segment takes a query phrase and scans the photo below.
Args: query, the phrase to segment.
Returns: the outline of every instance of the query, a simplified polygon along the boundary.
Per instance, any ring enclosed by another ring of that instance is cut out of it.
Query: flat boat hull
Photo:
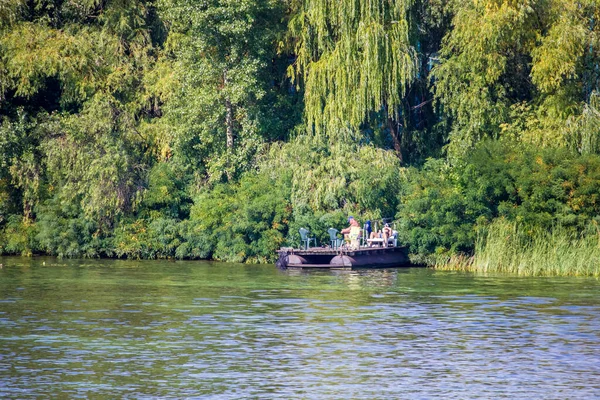
[[[288,249],[283,249],[279,250],[279,259],[276,265],[281,268],[322,269],[342,269],[365,268],[378,268],[401,267],[409,266],[408,252],[406,247],[371,248],[366,247],[355,250],[344,250],[324,249],[318,248],[306,250]]]

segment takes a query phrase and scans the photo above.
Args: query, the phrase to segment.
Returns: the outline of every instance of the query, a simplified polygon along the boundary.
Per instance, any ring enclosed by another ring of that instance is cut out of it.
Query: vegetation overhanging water
[[[600,85],[599,7],[596,1],[545,0],[532,2],[411,0],[148,0],[108,1],[16,0],[0,6],[0,254],[147,259],[212,259],[233,262],[272,262],[278,247],[299,245],[298,228],[308,228],[321,244],[328,244],[327,228],[344,228],[348,214],[365,221],[394,220],[402,242],[419,259],[445,263],[444,268],[464,268],[537,275],[597,275],[600,263],[595,237],[600,219]],[[519,233],[505,243],[502,239],[509,230]]]

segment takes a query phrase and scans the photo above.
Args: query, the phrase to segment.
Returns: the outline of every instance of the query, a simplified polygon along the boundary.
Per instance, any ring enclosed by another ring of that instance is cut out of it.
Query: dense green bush
[[[273,179],[266,173],[247,173],[238,184],[220,184],[199,194],[196,198],[191,210],[190,220],[185,224],[185,237],[189,239],[185,247],[178,250],[178,257],[188,256],[185,252],[205,258],[211,257],[215,259],[236,262],[263,262],[274,259],[275,251],[285,242],[291,213],[289,184],[282,180]]]
[[[485,192],[475,185],[471,186],[471,179],[476,179],[471,170],[466,168],[459,174],[443,160],[430,160],[424,166],[422,170],[411,169],[407,176],[408,183],[400,195],[401,201],[397,218],[399,225],[399,235],[402,242],[411,246],[411,251],[420,254],[425,254],[464,251],[468,251],[472,248],[475,237],[475,226],[493,217],[492,202],[486,201]]]
[[[181,244],[183,240],[180,234],[180,221],[172,218],[159,218],[152,220],[140,219],[128,219],[121,222],[115,229],[110,239],[112,244],[112,251],[118,257],[155,259],[156,258],[174,258],[176,255],[176,250]]]
[[[421,170],[413,169],[408,173],[408,183],[402,192],[398,215],[402,242],[410,244],[413,252],[421,254],[467,252],[473,251],[478,228],[501,216],[526,226],[546,229],[559,225],[577,232],[585,229],[590,220],[597,217],[600,212],[600,157],[596,155],[579,155],[566,149],[537,149],[522,145],[515,146],[498,141],[484,143],[454,167],[442,160],[429,160]]]
[[[73,204],[63,203],[62,207],[58,205],[59,201],[52,199],[38,209],[38,218],[36,224],[37,232],[36,239],[39,244],[39,251],[61,257],[98,257],[102,255],[112,255],[110,245],[100,233],[98,229],[98,224],[84,215],[80,208]]]
[[[37,249],[38,244],[35,239],[36,235],[36,226],[27,220],[24,220],[22,216],[13,214],[7,218],[7,222],[1,230],[0,228],[0,254],[16,254],[26,256],[31,256]]]
[[[136,218],[146,218],[151,217],[156,218],[159,216],[167,218],[184,219],[188,217],[192,201],[187,191],[186,172],[173,163],[167,162],[162,162],[156,164],[150,171],[148,175],[148,181],[146,190],[141,193],[141,199],[136,208]]]

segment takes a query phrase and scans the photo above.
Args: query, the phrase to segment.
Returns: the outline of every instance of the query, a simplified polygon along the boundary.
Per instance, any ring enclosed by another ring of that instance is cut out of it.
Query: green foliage
[[[38,203],[43,191],[43,165],[39,149],[40,130],[37,121],[34,120],[20,108],[14,121],[0,117],[0,221],[0,226],[8,214],[21,212],[26,219],[31,219],[34,208]]]
[[[327,229],[331,227],[339,229],[347,226],[347,215],[354,215],[361,221],[368,219],[374,220],[394,216],[397,205],[397,193],[401,184],[398,178],[404,170],[400,168],[398,159],[392,151],[379,149],[369,145],[362,145],[340,142],[328,145],[327,140],[308,136],[299,136],[294,140],[284,144],[277,144],[272,146],[268,155],[260,165],[262,173],[267,173],[276,180],[278,176],[285,179],[290,187],[291,193],[290,201],[293,214],[288,231],[288,244],[296,246],[300,243],[298,229],[302,227],[310,229],[312,235],[316,236],[320,244],[329,244]]]
[[[75,2],[39,2],[38,7],[23,8],[20,18],[6,27],[0,39],[0,64],[6,72],[0,76],[0,90],[14,90],[14,95],[29,98],[47,89],[48,78],[56,78],[60,83],[60,102],[63,107],[86,100],[100,90],[123,96],[136,96],[129,89],[134,86],[141,73],[152,61],[152,34],[160,32],[159,25],[145,1],[128,0],[124,1],[110,1],[103,8],[95,1],[79,3]]]
[[[65,203],[70,202],[78,203],[87,218],[100,224],[101,228],[112,226],[116,218],[129,208],[136,189],[134,184],[139,177],[134,169],[136,150],[125,134],[114,134],[123,130],[119,129],[119,118],[115,120],[113,112],[117,112],[108,99],[97,98],[97,102],[90,103],[79,115],[63,120],[61,135],[47,140],[44,144],[50,184],[54,187],[51,194]]]
[[[165,206],[176,204],[185,198],[178,190],[174,173],[167,164],[159,164],[151,170],[148,190],[144,194],[138,210],[138,218],[123,220],[115,229],[114,238],[115,254],[121,257],[147,258],[166,257],[189,258],[212,258],[220,260],[240,262],[267,262],[275,258],[275,250],[284,245],[299,245],[298,228],[307,227],[319,237],[319,243],[328,244],[327,228],[334,227],[340,229],[347,225],[346,218],[349,213],[365,219],[392,215],[397,206],[398,174],[401,170],[393,153],[366,146],[341,145],[330,147],[301,138],[287,144],[273,145],[269,154],[261,161],[259,171],[245,173],[238,183],[223,183],[203,188],[194,199],[189,220],[167,219],[166,215],[175,215]]]
[[[589,103],[584,105],[583,111],[580,116],[571,119],[567,125],[567,143],[568,147],[582,154],[600,154],[600,95],[596,92],[592,92]]]
[[[276,131],[286,124],[287,115],[294,109],[280,99],[285,96],[274,83],[279,84],[284,71],[279,72],[280,76],[271,73],[278,68],[276,49],[276,41],[283,32],[283,20],[284,2],[277,0],[260,1],[254,0],[212,0],[201,2],[194,0],[161,0],[160,5],[161,16],[170,24],[170,34],[167,47],[173,60],[173,72],[177,78],[175,94],[166,108],[166,116],[173,130],[173,146],[176,156],[183,163],[194,167],[212,182],[231,180],[254,165],[254,159],[267,139],[284,137],[286,132]]]
[[[440,253],[472,252],[478,231],[494,219],[501,216],[527,227],[549,229],[556,224],[579,233],[600,213],[598,198],[600,191],[600,157],[595,155],[580,156],[565,149],[539,149],[523,146],[509,147],[500,142],[492,142],[478,147],[463,164],[451,167],[442,160],[432,160],[420,171],[413,169],[409,175],[407,189],[402,193],[398,216],[401,223],[400,233],[402,241],[411,245],[414,252],[423,254]]]
[[[31,256],[37,248],[37,243],[35,238],[36,234],[36,226],[27,220],[23,220],[23,217],[19,215],[11,215],[7,217],[6,223],[2,229],[0,229],[0,254],[16,254],[24,256]]]
[[[528,53],[535,42],[539,21],[534,8],[544,2],[483,0],[483,1],[456,2],[456,9],[453,21],[454,27],[445,38],[441,52],[442,62],[434,68],[435,90],[436,96],[447,116],[453,119],[449,150],[452,155],[461,156],[481,139],[498,135],[500,125],[508,120],[508,112],[511,102],[529,100],[531,86],[528,74],[529,64]]]
[[[81,2],[51,2],[35,2],[12,15],[10,23],[4,25],[0,41],[0,68],[6,73],[0,74],[0,111],[4,116],[1,142],[7,151],[2,166],[7,166],[17,192],[12,198],[22,198],[24,217],[34,218],[33,211],[44,197],[71,203],[81,208],[86,218],[103,229],[110,227],[121,213],[128,209],[135,194],[140,174],[136,166],[145,156],[144,151],[150,147],[140,132],[139,119],[147,110],[144,88],[141,84],[143,71],[154,62],[152,38],[159,23],[143,1],[110,2],[101,5],[97,1]]]
[[[152,10],[152,2],[132,0],[100,2],[91,0],[70,2],[52,1],[12,2],[14,7],[0,6],[0,43],[0,146],[2,150],[0,169],[3,208],[1,218],[21,207],[24,218],[22,226],[34,225],[37,233],[29,235],[39,241],[38,250],[62,256],[88,256],[111,255],[109,236],[116,221],[131,209],[145,178],[144,164],[153,162],[147,157],[155,153],[153,138],[144,136],[146,126],[144,121],[153,97],[144,85],[144,73],[155,61],[155,45],[161,41],[161,24]]]
[[[243,176],[239,184],[219,184],[212,190],[201,193],[195,200],[191,213],[187,234],[198,236],[194,243],[187,244],[186,249],[192,249],[194,255],[210,256],[214,259],[235,262],[266,262],[274,259],[276,250],[284,243],[291,214],[289,185],[284,181],[274,179],[266,173],[256,174],[250,173]]]
[[[98,232],[98,224],[85,218],[82,214],[81,209],[75,205],[67,203],[61,203],[59,199],[55,198],[46,202],[44,206],[39,207],[36,227],[38,232],[35,239],[39,242],[39,249],[48,254],[63,257],[98,257],[102,255],[111,256],[111,252],[105,249],[107,243]]]
[[[407,176],[408,183],[400,195],[401,201],[397,218],[399,225],[399,241],[410,245],[412,252],[421,254],[465,252],[471,250],[474,244],[477,223],[486,223],[493,215],[492,207],[495,199],[486,197],[490,184],[480,190],[477,184],[480,177],[474,168],[464,168],[458,171],[452,168],[443,160],[429,160],[421,170],[411,169]]]
[[[398,111],[407,88],[416,76],[417,66],[416,52],[410,40],[411,21],[408,15],[413,1],[338,1],[305,0],[296,2],[290,21],[289,28],[297,59],[292,71],[297,81],[302,80],[305,86],[305,105],[307,125],[318,134],[323,132],[333,138],[345,137],[367,120],[371,112],[385,109],[386,117],[398,119]]]
[[[137,217],[150,217],[155,218],[158,216],[183,219],[188,217],[191,200],[186,190],[186,176],[184,172],[179,169],[175,163],[163,162],[155,165],[149,173],[147,190],[143,191],[141,200],[137,210]]]
[[[350,213],[362,221],[398,216],[402,240],[421,256],[470,253],[485,230],[501,217],[525,232],[560,228],[572,238],[584,232],[599,213],[600,173],[599,3],[595,0],[484,0],[470,1],[414,0],[384,1],[279,0],[13,0],[0,2],[0,254],[32,254],[40,252],[66,257],[211,258],[230,261],[265,262],[272,260],[279,245],[299,245],[298,229],[306,226],[321,244],[328,244],[327,228],[343,228]],[[446,151],[449,157],[416,164]],[[574,239],[565,246],[581,247]]]
[[[284,174],[291,179],[292,191],[292,201],[295,213],[330,212],[338,210],[360,214],[371,213],[373,218],[391,216],[395,212],[397,201],[394,195],[400,189],[398,177],[402,170],[393,152],[376,148],[370,145],[362,145],[340,142],[329,145],[325,141],[302,136],[286,144],[273,146],[263,168],[269,170],[273,174]]]
[[[542,146],[564,146],[573,132],[567,129],[570,121],[580,115],[584,104],[589,103],[591,94],[598,89],[598,23],[598,3],[594,0],[577,2],[559,0],[507,1],[486,0],[473,2],[455,2],[454,28],[447,34],[441,50],[442,63],[434,68],[434,89],[445,116],[451,119],[452,127],[448,150],[451,156],[458,157],[466,153],[483,138],[500,136],[509,126],[512,135],[522,141]],[[525,124],[511,112],[513,106],[524,107],[528,109]]]
[[[180,225],[179,220],[166,218],[159,218],[150,220],[139,218],[135,219],[126,219],[120,222],[113,232],[112,241],[113,246],[111,250],[118,257],[123,257],[137,259],[174,258],[176,255],[176,251],[183,241],[180,234]],[[189,258],[188,253],[184,257]]]

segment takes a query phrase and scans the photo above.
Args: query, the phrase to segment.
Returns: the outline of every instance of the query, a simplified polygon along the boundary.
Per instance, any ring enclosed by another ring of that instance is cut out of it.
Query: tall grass
[[[459,255],[440,260],[436,264],[436,269],[459,270],[487,273],[492,272],[508,273],[523,276],[600,276],[600,231],[595,221],[584,232],[576,233],[562,227],[555,227],[551,230],[535,229],[529,229],[503,219],[499,219],[490,225],[482,235],[477,239],[474,256],[470,257]]]

